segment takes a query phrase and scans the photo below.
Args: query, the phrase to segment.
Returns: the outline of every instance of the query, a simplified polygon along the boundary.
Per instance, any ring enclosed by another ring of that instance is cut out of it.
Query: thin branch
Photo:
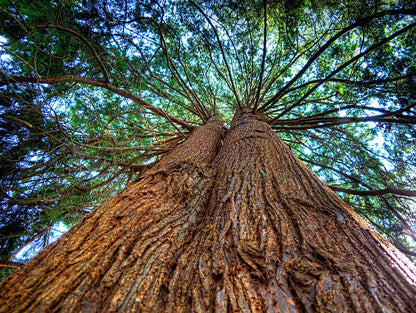
[[[396,248],[404,254],[416,257],[416,252],[411,251],[403,247],[397,243],[395,242],[394,244]]]
[[[386,206],[389,211],[393,213],[402,224],[407,230],[412,239],[416,241],[416,236],[410,226],[407,222],[401,215],[383,196],[384,195],[374,194],[374,196],[378,196],[383,202]],[[374,191],[376,193],[381,191],[379,190],[375,190],[370,186],[351,176],[347,175],[340,171],[328,166],[320,164],[308,160],[304,160],[312,164],[320,166],[334,171],[341,175],[349,178],[353,181],[357,182],[368,188],[368,192]],[[401,190],[393,187],[388,187],[384,189],[400,192],[400,195],[405,195],[404,192],[410,192],[411,196],[416,196],[416,191]],[[338,187],[328,186],[335,191],[339,191],[344,192],[350,189],[339,188],[343,190],[334,190],[339,189]],[[363,196],[363,195],[355,193],[350,194],[355,194]],[[393,192],[385,192],[388,193],[395,193]],[[364,195],[365,197],[370,195]],[[409,196],[408,194],[405,196]]]
[[[233,48],[234,52],[234,56],[238,64],[240,71],[245,73],[248,75],[246,62],[242,63],[240,60],[240,58],[238,50],[235,44],[232,36],[230,36],[228,29],[217,19],[219,18],[212,17],[212,18],[216,24],[217,23],[220,26],[227,36],[227,42],[229,42]],[[247,81],[245,80],[244,82],[247,89]],[[244,54],[242,54],[244,60],[245,62]],[[243,69],[244,66],[244,71]]]
[[[131,71],[143,79],[143,74],[147,68],[150,74],[150,77],[156,80],[181,95],[190,102],[194,103],[190,97],[186,93],[171,85],[166,82],[162,79],[155,75],[153,73],[150,68],[150,62],[146,58],[140,48],[136,44],[136,48],[137,48],[146,64],[146,67],[140,72],[133,66],[129,60],[126,60],[128,66]],[[178,98],[169,93],[165,90],[160,89],[158,86],[150,81],[146,81],[145,83],[151,87],[151,91],[158,95],[163,97],[166,99],[179,105],[202,119],[203,119],[199,111],[196,110],[178,100]],[[134,44],[132,41],[131,43],[133,46]]]
[[[214,67],[217,73],[224,81],[227,85],[230,90],[234,89],[233,88],[229,81],[225,76],[221,70],[218,67],[213,57],[212,52],[210,47],[209,46],[207,47],[209,54],[210,60]]]
[[[161,28],[159,24],[156,24],[159,34],[161,46],[164,53],[166,57],[168,67],[173,76],[176,78],[179,83],[184,89],[186,91],[188,91],[195,101],[190,100],[194,104],[196,109],[198,112],[198,116],[204,121],[206,121],[209,114],[207,114],[206,109],[203,105],[197,94],[193,91],[192,85],[189,87],[184,80],[178,70],[176,66],[173,62],[168,51],[166,41]],[[183,69],[186,77],[190,82],[187,69],[181,61],[178,55],[179,62]]]
[[[28,32],[26,27],[19,21],[19,19],[14,16],[11,12],[7,10],[2,7],[0,7],[0,11],[4,12],[5,13],[11,17],[20,27],[21,29],[27,33]],[[19,15],[21,16],[20,12],[17,9],[13,4],[14,7]],[[24,23],[24,20],[23,21]]]
[[[310,164],[318,166],[322,168],[330,170],[338,174],[351,180],[352,181],[357,183],[369,189],[373,189],[369,185],[365,183],[353,176],[347,174],[342,171],[330,166],[324,164],[318,163],[308,159],[303,158],[299,158],[301,161],[306,162]]]
[[[384,195],[374,195],[379,197],[384,203],[389,211],[393,213],[406,229],[408,230],[409,234],[412,238],[412,239],[416,241],[416,236],[413,231],[409,224],[407,222],[401,215],[383,196]],[[306,160],[304,159],[303,161],[319,166],[323,168],[329,169],[362,185],[369,189],[369,191],[373,191],[377,192],[380,190],[375,190],[370,186],[351,176],[344,173],[343,172],[329,166],[313,162],[314,161]],[[399,191],[403,194],[403,190],[398,189],[392,187],[388,187],[385,189],[392,189],[395,191]],[[409,191],[405,190],[406,192],[410,192],[413,194],[409,196],[415,196],[416,191]],[[330,186],[328,186],[332,189],[334,187]],[[394,192],[389,192],[392,193]]]
[[[411,251],[404,247],[403,247],[401,243],[397,241],[394,237],[390,235],[386,229],[374,221],[355,205],[351,204],[359,214],[365,217],[367,221],[373,225],[376,228],[385,234],[390,240],[398,250],[407,255],[414,256],[416,256],[416,252]]]

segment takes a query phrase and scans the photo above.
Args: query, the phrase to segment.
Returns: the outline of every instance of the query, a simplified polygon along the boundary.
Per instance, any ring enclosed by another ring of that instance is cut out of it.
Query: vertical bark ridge
[[[214,159],[220,148],[221,144],[221,139],[223,131],[221,122],[218,117],[212,116],[203,127],[198,127],[193,130],[192,135],[179,146],[175,148],[157,164],[152,168],[152,172],[158,171],[165,167],[167,168],[178,163],[178,161],[188,162],[192,162],[196,164],[203,163],[208,163]]]
[[[211,198],[207,215],[213,222],[213,230],[207,242],[212,243],[214,276],[220,278],[216,285],[222,300],[214,303],[216,312],[225,307],[232,311],[265,312],[412,312],[415,301],[415,270],[411,265],[407,265],[396,256],[394,249],[372,230],[303,164],[291,152],[263,121],[247,111],[243,110],[237,113],[227,134],[222,148],[216,159],[216,189]]]
[[[164,312],[169,306],[174,307],[171,311],[179,312],[189,307],[191,284],[193,275],[187,264],[195,264],[196,257],[188,254],[184,258],[184,250],[198,251],[193,242],[194,232],[204,215],[201,209],[205,207],[211,188],[212,169],[203,163],[209,163],[216,155],[221,145],[222,123],[213,117],[204,125],[195,129],[190,137],[179,147],[171,151],[169,155],[137,181],[133,183],[124,191],[114,196],[55,243],[46,248],[20,271],[2,283],[0,294],[0,312]],[[183,290],[176,295],[168,290],[172,285],[176,291]]]

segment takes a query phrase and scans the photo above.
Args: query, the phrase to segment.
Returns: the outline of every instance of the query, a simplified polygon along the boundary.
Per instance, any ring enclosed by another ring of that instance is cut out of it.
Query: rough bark
[[[213,117],[207,124],[195,129],[189,138],[137,181],[131,184],[122,192],[114,196],[56,242],[46,248],[32,260],[3,283],[0,288],[0,312],[135,312],[141,309],[148,311],[163,312],[169,282],[181,288],[182,278],[174,267],[187,260],[181,258],[184,250],[191,245],[206,201],[212,186],[212,169],[207,165],[216,155],[221,145],[222,124]],[[189,299],[174,299],[178,306]]]
[[[386,242],[372,230],[303,164],[292,153],[264,122],[249,112],[241,110],[236,115],[220,150],[221,124],[215,119],[196,129],[187,141],[173,151],[139,180],[114,197],[57,242],[46,249],[1,285],[0,312],[415,312],[416,292],[415,269]]]
[[[213,263],[212,270],[218,280],[216,310],[266,312],[415,312],[415,269],[407,266],[390,245],[371,229],[334,193],[311,172],[270,129],[268,125],[252,114],[242,111],[236,115],[216,161],[217,173],[215,194],[211,197],[210,206],[214,221],[210,239],[204,241],[213,244],[211,256],[206,258]]]

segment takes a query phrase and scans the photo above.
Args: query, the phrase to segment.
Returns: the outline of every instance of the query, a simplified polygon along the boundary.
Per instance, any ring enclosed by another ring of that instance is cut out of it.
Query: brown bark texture
[[[0,285],[0,312],[416,312],[416,271],[408,261],[365,223],[303,164],[293,154],[264,121],[246,110],[240,110],[236,114],[221,146],[222,124],[213,117],[204,125],[196,128],[188,139],[122,192],[114,196],[55,243],[51,245]]]

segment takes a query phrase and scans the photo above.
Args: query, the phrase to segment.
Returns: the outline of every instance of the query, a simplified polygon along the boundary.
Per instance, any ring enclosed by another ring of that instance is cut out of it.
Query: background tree
[[[110,196],[140,175],[185,139],[196,126],[204,123],[214,114],[219,114],[228,126],[236,109],[246,107],[265,119],[299,158],[308,165],[358,212],[408,256],[414,256],[415,197],[415,88],[414,47],[416,10],[412,2],[343,2],[319,1],[307,2],[225,1],[219,4],[187,1],[166,2],[154,1],[129,2],[91,1],[85,2],[1,1],[2,34],[1,67],[2,195],[1,237],[3,261],[11,261],[19,247],[36,239],[47,244],[51,228],[61,220],[70,227]]]

